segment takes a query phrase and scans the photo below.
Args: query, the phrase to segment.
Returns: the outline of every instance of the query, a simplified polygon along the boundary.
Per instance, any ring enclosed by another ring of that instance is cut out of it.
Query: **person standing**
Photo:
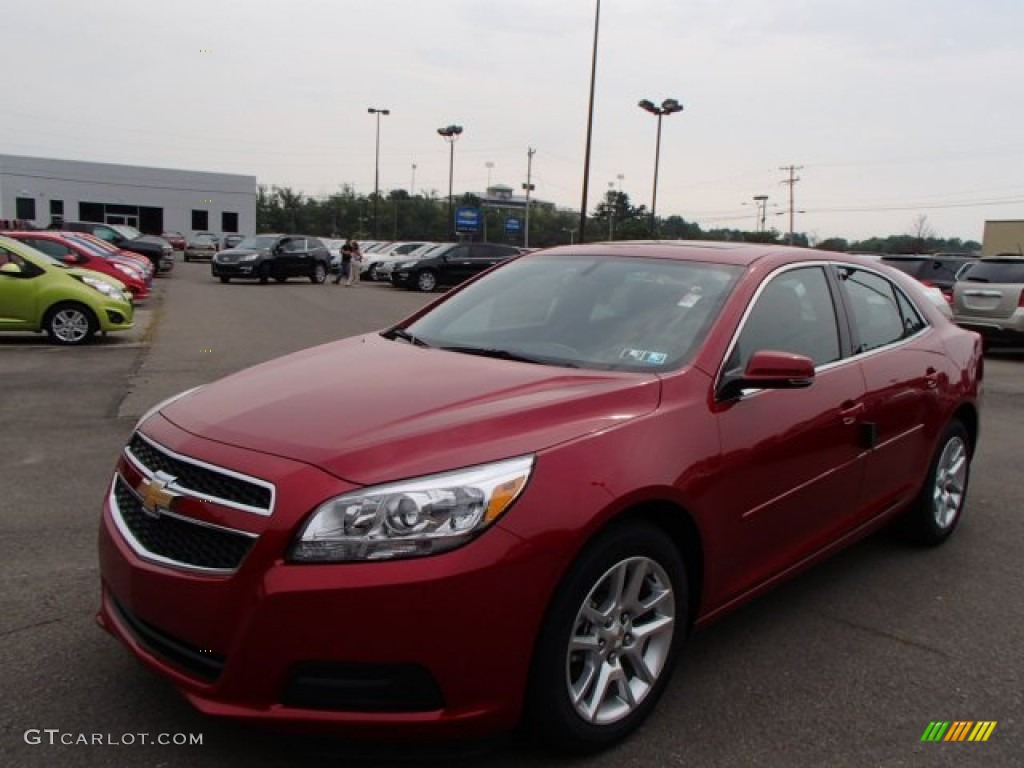
[[[359,285],[362,256],[358,243],[350,238],[349,238],[346,244],[350,246],[350,264],[347,282],[348,286]]]
[[[340,262],[338,274],[335,280],[335,284],[339,284],[342,278],[348,278],[350,274],[352,257],[352,245],[354,241],[349,237],[342,246],[340,250]]]

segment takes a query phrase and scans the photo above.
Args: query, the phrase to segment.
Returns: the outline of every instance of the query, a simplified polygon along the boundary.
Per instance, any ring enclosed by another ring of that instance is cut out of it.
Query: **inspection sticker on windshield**
[[[642,350],[626,348],[620,354],[620,358],[632,362],[651,365],[662,365],[667,359],[667,353],[647,350]]]
[[[694,307],[702,298],[699,293],[692,291],[685,295],[677,302],[677,306],[688,308]]]

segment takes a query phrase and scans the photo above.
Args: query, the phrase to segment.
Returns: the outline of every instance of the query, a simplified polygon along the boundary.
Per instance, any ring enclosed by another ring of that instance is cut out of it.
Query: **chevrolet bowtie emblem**
[[[136,489],[141,499],[143,509],[148,516],[155,518],[159,517],[161,513],[171,511],[175,502],[179,495],[167,489],[174,482],[175,478],[162,472],[157,472],[153,478],[143,479]]]

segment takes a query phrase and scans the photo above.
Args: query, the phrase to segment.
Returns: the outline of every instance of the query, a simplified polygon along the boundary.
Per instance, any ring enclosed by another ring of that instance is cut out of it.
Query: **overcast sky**
[[[595,0],[135,0],[35,0],[14,5],[3,13],[4,82],[0,153],[255,174],[260,181],[322,196],[347,183],[363,194],[374,189],[374,120],[367,107],[391,109],[381,121],[380,187],[448,192],[448,148],[435,129],[455,122],[465,129],[455,148],[455,191],[482,191],[489,180],[518,188],[526,180],[528,147],[533,147],[534,195],[574,209],[580,206]],[[635,204],[650,205],[657,119],[636,107],[639,99],[677,98],[686,109],[663,120],[657,211],[712,226],[754,228],[753,195],[770,195],[768,225],[786,231],[787,190],[781,166],[798,165],[796,229],[817,237],[903,234],[922,213],[939,236],[981,239],[984,219],[1024,218],[1024,1],[1011,0],[602,0],[588,209],[618,180]]]

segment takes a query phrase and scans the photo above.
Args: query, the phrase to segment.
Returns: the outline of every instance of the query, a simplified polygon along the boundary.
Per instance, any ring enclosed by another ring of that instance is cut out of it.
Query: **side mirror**
[[[22,272],[21,266],[12,262],[8,262],[0,266],[0,273],[15,275],[20,275]]]
[[[746,389],[797,389],[811,386],[815,376],[814,362],[807,356],[773,350],[759,350],[752,355],[743,373],[727,373],[719,385],[717,394],[720,401],[736,398]]]
[[[75,254],[67,253],[62,257],[61,261],[66,264],[77,264],[78,260]]]

